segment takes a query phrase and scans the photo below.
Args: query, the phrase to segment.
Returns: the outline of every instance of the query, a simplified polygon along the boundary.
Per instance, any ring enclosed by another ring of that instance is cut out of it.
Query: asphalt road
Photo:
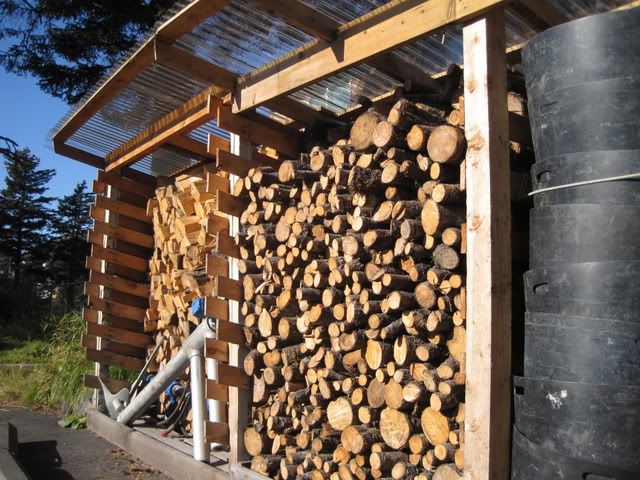
[[[34,480],[171,480],[167,476],[153,470],[145,464],[97,436],[87,429],[77,430],[65,429],[58,425],[59,418],[48,414],[12,407],[1,407],[0,412],[0,422],[10,421],[18,430],[19,447],[28,453],[22,461],[25,468]]]

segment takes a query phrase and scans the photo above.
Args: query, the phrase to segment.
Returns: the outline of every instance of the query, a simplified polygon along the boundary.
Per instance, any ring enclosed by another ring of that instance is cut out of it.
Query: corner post
[[[464,478],[468,480],[505,480],[509,479],[511,387],[511,217],[505,41],[505,16],[503,8],[496,8],[482,17],[466,25],[463,30],[464,58],[465,132],[468,143],[466,163],[467,215],[467,340],[467,378],[465,415]]]
[[[250,402],[250,391],[234,387],[229,387],[229,411],[228,416],[230,449],[229,456],[229,462],[230,466],[250,459],[244,445],[243,435],[248,421]],[[231,133],[230,140],[230,153],[249,160],[251,159],[252,146],[250,141],[242,138],[238,135]],[[229,343],[229,365],[243,368],[243,364],[247,351],[246,346]],[[229,299],[229,318],[231,322],[243,324],[244,322],[240,315],[239,302]],[[239,280],[238,260],[234,258],[229,258],[229,278]],[[240,229],[239,218],[231,216],[229,220],[230,224],[229,234],[233,237],[238,234]],[[232,188],[239,176],[231,175],[230,180]]]

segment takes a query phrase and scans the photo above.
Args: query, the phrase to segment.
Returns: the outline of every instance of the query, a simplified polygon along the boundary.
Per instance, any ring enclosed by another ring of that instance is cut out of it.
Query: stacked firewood
[[[150,305],[145,320],[145,330],[155,332],[157,344],[163,342],[156,359],[161,368],[180,350],[181,343],[201,321],[190,312],[191,301],[195,298],[212,295],[214,284],[213,277],[206,271],[206,257],[214,249],[216,236],[219,226],[214,219],[218,218],[214,213],[215,205],[215,193],[210,193],[205,174],[201,176],[180,176],[175,182],[157,189],[155,197],[149,200],[147,212],[153,219],[155,247],[150,262]]]
[[[283,161],[278,169],[267,167],[253,169],[235,185],[234,194],[247,199],[248,205],[241,218],[243,233],[239,240],[245,302],[241,306],[250,352],[243,363],[246,373],[254,378],[251,426],[244,433],[245,446],[252,457],[252,469],[273,478],[348,479],[352,478],[437,479],[460,478],[463,459],[465,360],[465,204],[464,177],[465,137],[458,125],[463,122],[462,102],[455,102],[456,111],[400,99],[385,115],[373,108],[358,116],[348,136],[327,148],[316,147],[296,160]]]

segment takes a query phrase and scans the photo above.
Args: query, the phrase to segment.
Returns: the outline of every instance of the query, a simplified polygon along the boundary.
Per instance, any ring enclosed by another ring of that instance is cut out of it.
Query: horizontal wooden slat
[[[119,303],[112,300],[97,297],[92,295],[88,297],[87,302],[88,307],[94,310],[98,310],[107,314],[131,320],[142,322],[146,313],[145,309]]]
[[[165,147],[173,148],[186,153],[194,159],[205,162],[208,161],[213,161],[216,159],[209,154],[206,144],[200,142],[189,137],[185,134],[175,134],[168,139],[165,145]]]
[[[206,173],[206,192],[211,193],[215,193],[218,191],[226,192],[230,192],[230,183],[229,178],[223,176],[219,174],[208,171]]]
[[[117,276],[136,282],[145,283],[147,280],[147,275],[146,273],[110,262],[107,262],[90,256],[86,258],[85,265],[88,270],[91,270]]]
[[[118,214],[124,215],[144,222],[150,222],[150,220],[146,214],[146,209],[138,207],[116,200],[102,196],[97,196],[95,200],[95,205]]]
[[[148,271],[148,258],[143,258],[121,252],[114,248],[104,248],[94,243],[92,246],[91,255],[92,257],[100,259],[143,272]]]
[[[220,232],[229,232],[229,220],[228,218],[213,214],[209,214],[207,218],[207,222],[205,225],[206,231],[208,234],[215,235]]]
[[[146,349],[119,342],[106,339],[102,339],[102,343],[100,351],[103,351],[133,358],[145,359],[146,355]],[[98,345],[99,337],[88,334],[83,334],[81,342],[84,347],[96,350]]]
[[[135,180],[125,178],[117,172],[110,172],[98,171],[98,181],[110,185],[118,190],[125,191],[143,196],[144,197],[149,198],[153,196],[156,184],[154,176],[150,178],[154,181],[151,183],[145,181]]]
[[[87,348],[86,351],[86,356],[87,360],[106,365],[118,366],[126,369],[138,371],[141,370],[145,363],[143,359],[131,357],[115,353]]]
[[[217,149],[216,152],[216,163],[217,167],[226,172],[243,177],[246,176],[250,169],[264,165],[261,162],[253,160],[248,160],[228,152]]]
[[[246,341],[243,329],[243,327],[239,324],[223,320],[218,318],[217,331],[217,338],[226,342],[231,343],[238,345],[244,345]]]
[[[258,122],[239,115],[233,114],[228,107],[223,107],[218,109],[217,118],[217,123],[218,127],[238,135],[257,144],[269,146],[285,155],[295,158],[299,155],[301,145],[299,133],[287,127],[273,123],[269,125],[262,119]]]
[[[240,217],[247,206],[245,201],[228,193],[218,190],[216,194],[216,205],[215,209],[226,214],[231,216]]]
[[[205,344],[205,354],[206,358],[208,358],[223,362],[228,362],[229,344],[223,340],[211,338],[207,338]]]
[[[113,393],[117,392],[124,388],[128,388],[131,384],[129,382],[111,379],[107,378],[103,378],[102,381],[109,389]],[[101,389],[101,386],[97,376],[94,375],[84,374],[84,383],[85,387],[95,389]]]
[[[87,323],[87,332],[88,334],[112,340],[130,345],[139,348],[143,348],[153,343],[153,339],[149,336],[143,333],[133,332],[117,328],[113,326],[93,323]]]
[[[205,316],[214,318],[228,322],[229,318],[229,308],[228,301],[224,299],[210,296],[205,298]],[[228,339],[223,338],[218,335],[218,338],[228,341]]]
[[[226,255],[226,256],[239,259],[240,255],[239,247],[235,243],[234,238],[225,233],[218,233],[216,241],[216,251],[221,254]]]
[[[210,254],[205,257],[206,274],[210,276],[223,275],[228,274],[229,268],[229,263],[226,257],[214,254]]]
[[[104,312],[103,317],[105,323],[112,327],[136,333],[143,332],[144,326],[142,319],[139,320],[120,317]],[[100,311],[89,307],[83,307],[83,318],[85,322],[97,324]]]
[[[90,216],[94,219],[107,223],[132,230],[141,233],[149,235],[153,235],[153,226],[149,219],[142,221],[123,215],[107,215],[108,210],[91,204],[90,209]]]
[[[148,284],[138,283],[111,275],[104,274],[96,271],[91,271],[89,279],[91,282],[99,284],[111,289],[117,290],[126,293],[144,298],[148,297],[150,293]]]
[[[247,390],[250,388],[250,383],[249,378],[242,368],[219,363],[217,366],[218,370],[218,383],[229,386]]]
[[[64,141],[54,138],[53,144],[55,153],[78,161],[99,169],[103,169],[106,164],[105,159],[99,156],[86,151],[79,148],[64,144]]]
[[[106,235],[116,239],[121,240],[148,248],[153,248],[154,241],[152,236],[123,227],[105,223],[98,220],[94,220],[93,231],[99,234]]]
[[[207,421],[205,425],[205,438],[207,442],[212,443],[216,443],[224,445],[229,445],[229,428],[228,424],[224,423],[216,423]]]
[[[206,399],[217,400],[224,402],[229,402],[228,388],[226,385],[222,385],[213,380],[207,380],[206,385]]]
[[[225,298],[231,300],[242,301],[244,298],[242,283],[240,281],[231,279],[225,276],[215,276],[215,289],[217,296]]]
[[[102,287],[104,292],[104,298],[120,304],[128,305],[142,309],[148,308],[149,304],[148,298],[144,298],[126,293],[118,290]],[[85,282],[84,287],[85,295],[100,298],[101,285],[90,282]]]

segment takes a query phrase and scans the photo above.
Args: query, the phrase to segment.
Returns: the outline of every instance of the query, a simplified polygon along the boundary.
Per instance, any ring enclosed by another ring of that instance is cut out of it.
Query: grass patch
[[[0,364],[30,364],[39,363],[43,361],[45,355],[46,342],[42,340],[21,340],[10,337],[0,337]]]

